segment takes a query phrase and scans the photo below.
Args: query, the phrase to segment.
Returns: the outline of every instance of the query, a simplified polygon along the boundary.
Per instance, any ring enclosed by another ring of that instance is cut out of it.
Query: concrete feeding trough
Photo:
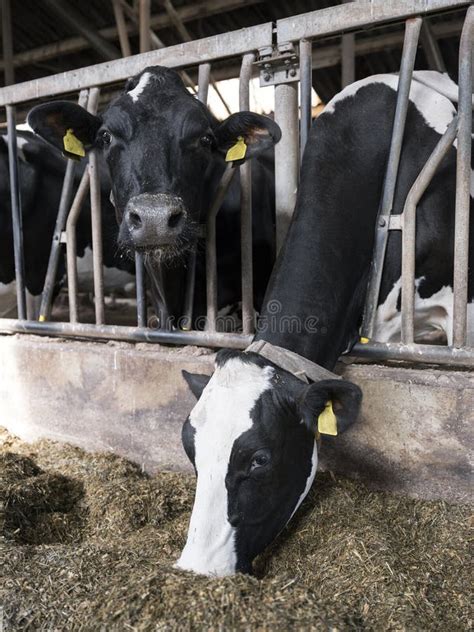
[[[47,438],[71,443],[90,451],[110,451],[129,458],[150,472],[159,470],[192,471],[181,445],[181,426],[195,402],[181,375],[181,370],[211,374],[213,370],[214,354],[211,350],[193,347],[171,348],[154,345],[118,343],[90,343],[17,335],[0,337],[0,397],[2,402],[0,424],[27,442]],[[337,371],[361,387],[365,396],[359,422],[341,438],[324,441],[321,448],[321,468],[358,478],[371,487],[427,498],[440,498],[465,503],[473,498],[471,479],[474,409],[474,374],[467,371],[339,363]]]

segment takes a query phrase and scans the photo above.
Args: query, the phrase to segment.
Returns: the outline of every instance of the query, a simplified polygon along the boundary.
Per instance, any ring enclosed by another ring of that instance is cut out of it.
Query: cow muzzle
[[[145,193],[132,197],[127,204],[123,220],[126,224],[134,247],[138,249],[149,250],[154,250],[173,245],[184,230],[187,213],[182,199],[176,196],[164,193],[152,194]]]

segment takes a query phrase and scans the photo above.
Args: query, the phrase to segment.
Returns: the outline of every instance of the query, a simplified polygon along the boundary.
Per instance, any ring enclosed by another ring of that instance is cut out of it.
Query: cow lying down
[[[324,441],[333,441],[357,419],[361,398],[360,388],[323,371],[333,369],[339,356],[358,339],[373,247],[375,222],[382,189],[396,100],[397,77],[383,74],[353,84],[334,98],[314,124],[305,151],[295,212],[288,236],[277,261],[268,287],[256,341],[247,352],[219,351],[213,376],[184,374],[198,401],[183,426],[183,445],[197,472],[197,489],[185,547],[176,565],[199,573],[220,575],[252,571],[252,562],[289,522],[310,488],[316,470],[318,451],[315,435],[325,432]],[[453,230],[456,146],[452,147],[418,209],[417,262],[417,324],[423,332],[441,331],[450,341],[452,316]],[[414,74],[394,210],[400,214],[407,192],[456,111],[449,95],[458,92],[448,78],[434,73]],[[378,314],[378,339],[394,339],[399,333],[400,236],[391,232]],[[469,299],[474,297],[472,274],[469,283]]]

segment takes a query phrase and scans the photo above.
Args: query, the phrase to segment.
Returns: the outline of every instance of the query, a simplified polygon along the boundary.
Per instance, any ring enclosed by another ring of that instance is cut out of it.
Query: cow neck
[[[332,371],[339,356],[357,340],[366,289],[373,246],[373,232],[383,176],[384,159],[378,160],[370,173],[363,166],[369,162],[363,152],[366,148],[348,147],[336,139],[328,116],[313,126],[303,160],[301,180],[293,219],[271,276],[260,317],[256,340],[263,340],[293,352]]]

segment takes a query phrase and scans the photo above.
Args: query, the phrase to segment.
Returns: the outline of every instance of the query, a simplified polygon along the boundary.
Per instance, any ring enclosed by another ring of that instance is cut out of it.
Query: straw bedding
[[[426,502],[369,491],[362,484],[321,473],[296,518],[269,551],[257,561],[257,577],[237,576],[220,579],[200,577],[173,569],[173,563],[183,546],[193,498],[194,478],[169,472],[146,477],[135,465],[113,455],[87,454],[78,449],[45,441],[30,446],[5,433],[0,435],[0,560],[0,598],[5,632],[9,630],[292,630],[467,630],[473,627],[470,597],[472,570],[469,543],[470,510],[468,506],[452,506],[442,502]]]

